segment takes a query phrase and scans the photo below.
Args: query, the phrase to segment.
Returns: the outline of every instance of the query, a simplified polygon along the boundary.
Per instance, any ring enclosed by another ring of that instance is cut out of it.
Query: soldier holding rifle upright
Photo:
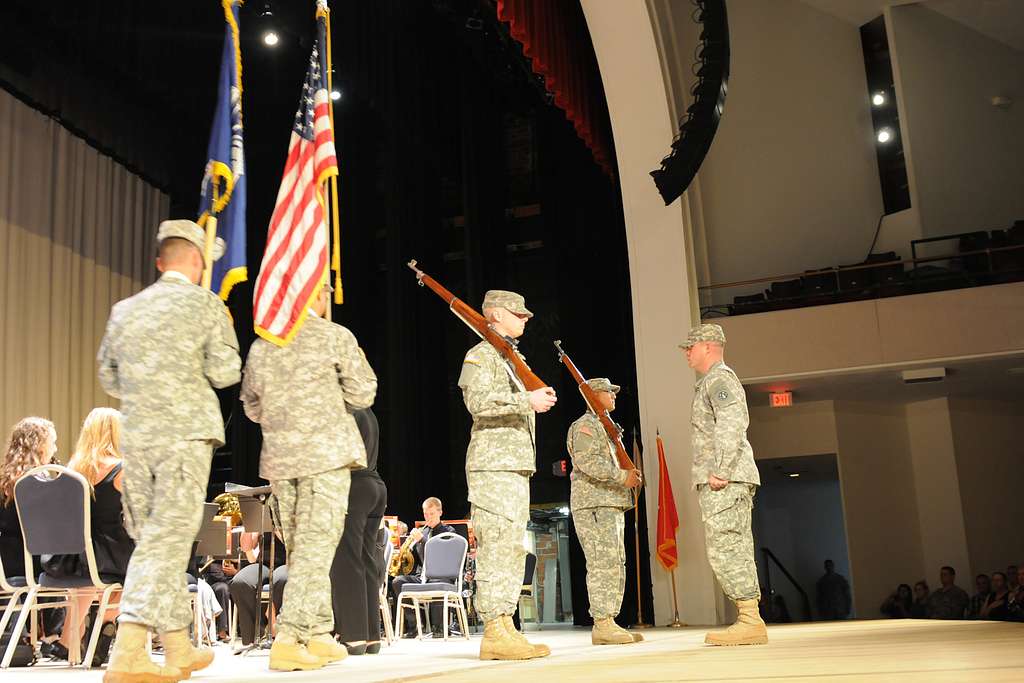
[[[521,589],[525,563],[524,537],[529,516],[529,478],[535,470],[535,413],[547,412],[557,402],[554,390],[546,386],[528,392],[510,365],[488,341],[481,341],[466,354],[458,383],[473,421],[466,463],[467,481],[473,527],[477,541],[476,608],[486,625],[480,651],[480,659],[519,660],[545,656],[551,652],[547,646],[530,644],[512,622]],[[520,338],[531,315],[521,294],[492,289],[485,294],[482,312],[492,330],[508,340]]]

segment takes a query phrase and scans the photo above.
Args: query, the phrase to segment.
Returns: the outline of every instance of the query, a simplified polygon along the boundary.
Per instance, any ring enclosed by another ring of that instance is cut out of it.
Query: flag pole
[[[640,560],[640,537],[639,533],[640,493],[639,489],[642,489],[644,485],[642,480],[636,496],[636,504],[634,507],[634,527],[636,582],[637,604],[637,617],[633,627],[640,629],[651,628],[652,625],[644,622],[642,612],[641,578],[642,574]],[[643,473],[641,456],[641,452],[637,446],[638,444],[636,433],[636,429],[634,427],[633,436],[635,457],[635,462],[638,470]]]
[[[209,290],[212,283],[213,257],[217,226],[217,218],[212,213],[206,217],[205,226],[204,263],[204,269],[201,283],[203,288]]]
[[[675,569],[670,570],[670,580],[672,588],[674,615],[673,621],[668,626],[671,628],[681,628],[686,625],[680,621],[679,616],[677,597],[677,593],[675,577]]]
[[[329,284],[331,271],[337,257],[332,250],[332,232],[335,237],[333,249],[337,250],[340,246],[337,242],[338,232],[338,217],[336,176],[332,176],[329,180],[328,202],[331,208],[331,213],[325,221],[326,243],[328,252],[324,275],[324,284]],[[330,44],[331,39],[330,30],[330,10],[325,1],[322,6],[318,6],[318,13],[322,11],[325,19],[327,79],[328,109],[332,135],[334,131],[333,104],[330,95],[332,91],[332,68]],[[339,302],[339,293],[335,291],[334,296],[329,299],[325,314],[325,320],[332,321],[333,303]]]
[[[330,180],[330,191],[331,219],[332,229],[329,234],[328,244],[333,243],[327,276],[329,281],[331,269],[335,272],[334,285],[334,303],[343,304],[344,298],[341,278],[340,235],[340,217],[339,196],[337,175],[331,175]],[[332,136],[335,130],[333,103],[333,64],[332,60],[330,11],[327,7],[325,14],[326,36],[328,95],[329,118],[331,124]]]

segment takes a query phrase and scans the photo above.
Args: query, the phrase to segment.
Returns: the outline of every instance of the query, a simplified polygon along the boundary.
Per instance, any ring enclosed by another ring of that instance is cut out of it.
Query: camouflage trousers
[[[469,472],[467,477],[471,507],[471,517],[476,543],[476,589],[474,599],[475,610],[485,623],[502,616],[512,616],[516,611],[523,584],[526,552],[523,543],[529,515],[529,475],[512,472]]]
[[[341,538],[347,513],[351,473],[346,467],[296,479],[271,481],[274,497],[272,509],[287,548],[288,580],[284,590],[281,611],[277,624],[278,633],[290,635],[304,643],[315,636],[330,633],[334,624],[330,572],[332,561]]]
[[[137,543],[128,567],[120,608],[122,621],[142,624],[159,633],[183,630],[192,623],[193,617],[186,578],[192,547],[200,527],[213,450],[209,441],[184,441],[160,447],[124,452],[123,504],[126,527]]]
[[[725,594],[734,601],[760,598],[759,582],[755,562],[751,523],[753,500],[757,486],[745,483],[731,483],[719,491],[714,491],[707,485],[701,485],[698,490],[698,499],[704,524],[707,555],[710,564]]]
[[[625,563],[624,534],[625,519],[622,509],[611,507],[598,507],[576,510],[572,512],[574,526],[586,559],[586,579],[591,615],[594,619],[613,618],[619,614],[624,593],[626,576]]]

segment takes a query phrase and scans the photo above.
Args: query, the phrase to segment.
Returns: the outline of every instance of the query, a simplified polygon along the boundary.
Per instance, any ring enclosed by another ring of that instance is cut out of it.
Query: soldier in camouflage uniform
[[[477,543],[475,608],[486,624],[480,651],[480,659],[528,659],[549,654],[547,646],[530,644],[515,627],[512,621],[520,595],[525,562],[524,536],[529,516],[529,478],[535,470],[535,412],[546,412],[556,401],[555,393],[550,387],[527,392],[511,368],[488,342],[482,341],[466,354],[458,383],[473,421],[466,463],[468,497],[471,503],[471,517]],[[486,292],[482,308],[494,331],[510,339],[519,338],[532,314],[525,306],[523,297],[512,292],[493,290]]]
[[[592,644],[622,644],[642,641],[643,637],[619,627],[613,619],[620,611],[625,586],[624,511],[633,507],[630,489],[639,485],[641,479],[639,470],[625,471],[618,466],[613,441],[609,438],[597,415],[589,409],[569,427],[567,447],[572,459],[571,490],[570,505],[575,528],[586,558],[587,568],[587,585],[591,615],[594,620]],[[612,412],[615,407],[615,398],[620,388],[605,378],[595,378],[586,382],[596,392],[599,408]]]
[[[714,324],[702,324],[692,330],[683,345],[689,366],[702,374],[696,385],[692,408],[693,469],[692,476],[703,518],[708,560],[725,594],[736,603],[739,613],[736,623],[725,630],[707,634],[706,643],[714,645],[763,644],[767,642],[767,632],[758,610],[760,591],[754,556],[751,520],[753,500],[760,478],[746,434],[749,419],[744,390],[735,372],[723,363],[725,337],[722,327]]]
[[[98,355],[100,383],[109,394],[120,399],[123,414],[121,443],[124,456],[124,507],[126,525],[137,543],[127,571],[117,638],[104,681],[176,681],[211,663],[213,651],[193,648],[186,634],[193,617],[185,577],[193,542],[200,526],[213,449],[224,443],[224,427],[218,399],[213,390],[239,382],[240,361],[236,336],[224,305],[216,295],[198,286],[204,267],[204,230],[190,220],[165,221],[159,226],[157,268],[163,273],[156,283],[113,307]],[[166,667],[153,664],[146,651],[147,630],[161,634],[166,654]],[[224,243],[218,239],[212,257],[217,260],[223,252]]]
[[[369,408],[374,402],[378,379],[350,330],[323,318],[329,303],[330,285],[323,285],[302,326],[290,344],[280,347],[260,338],[252,345],[246,364],[241,395],[247,417],[261,424],[263,437],[259,476],[270,481],[274,495],[273,507],[288,551],[289,577],[270,657],[271,670],[309,670],[344,658],[348,652],[330,636],[334,622],[329,571],[340,541],[347,512],[351,469],[366,468],[366,450],[356,423],[346,407]]]

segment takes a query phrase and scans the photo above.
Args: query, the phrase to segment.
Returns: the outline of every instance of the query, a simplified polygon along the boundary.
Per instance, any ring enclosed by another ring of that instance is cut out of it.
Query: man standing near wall
[[[696,384],[691,417],[693,436],[693,484],[697,491],[704,525],[708,560],[725,594],[735,602],[739,613],[736,623],[722,631],[708,633],[705,642],[712,645],[743,645],[767,643],[767,631],[758,611],[760,591],[754,556],[751,522],[752,504],[760,478],[746,434],[749,419],[744,390],[737,376],[724,362],[725,334],[717,324],[703,324],[692,329],[683,345],[689,366],[702,375]]]

